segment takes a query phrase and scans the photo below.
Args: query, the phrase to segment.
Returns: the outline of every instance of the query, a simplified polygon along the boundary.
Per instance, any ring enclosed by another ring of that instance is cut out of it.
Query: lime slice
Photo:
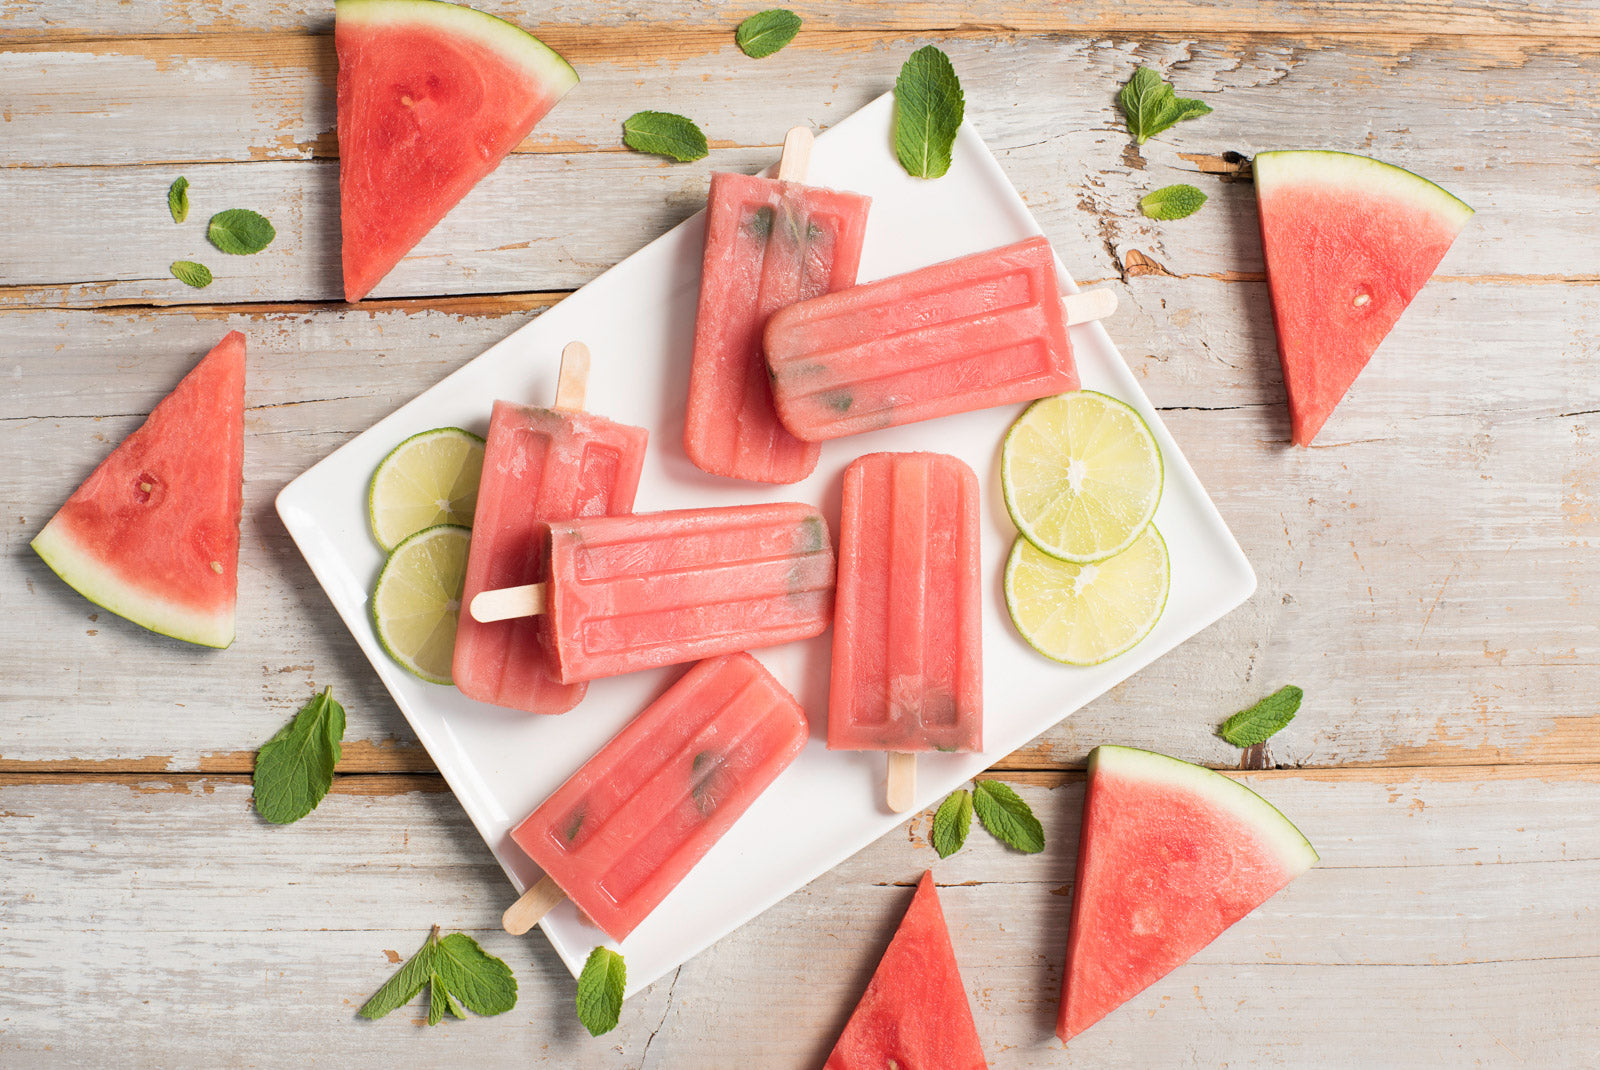
[[[1153,524],[1147,526],[1126,551],[1096,563],[1069,563],[1044,554],[1025,538],[1017,538],[1007,564],[1004,580],[1007,607],[1018,630],[1033,647],[1052,659],[1076,665],[1095,665],[1130,649],[1150,632],[1163,610],[1169,590],[1169,560],[1165,542]]]
[[[405,439],[388,454],[375,471],[369,490],[369,518],[373,534],[382,547],[390,551],[411,534],[444,523],[471,527],[484,457],[484,438],[459,428],[445,427],[422,432]]]
[[[1089,390],[1038,400],[1025,411],[1008,432],[1002,450],[1001,473],[1005,502],[1014,522],[1024,536],[1046,554],[1072,562],[1093,562],[1128,549],[1152,518],[1161,495],[1164,474],[1160,451],[1146,422],[1132,407],[1107,395]]]
[[[381,570],[373,592],[371,607],[378,638],[385,651],[407,670],[432,683],[452,684],[452,658],[468,556],[470,529],[457,525],[437,525],[408,536],[395,547]]]

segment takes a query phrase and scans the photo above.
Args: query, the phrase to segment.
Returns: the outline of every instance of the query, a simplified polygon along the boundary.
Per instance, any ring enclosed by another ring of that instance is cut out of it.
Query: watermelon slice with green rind
[[[569,64],[535,37],[508,22],[464,6],[432,0],[336,0],[335,46],[339,63],[337,93],[342,251],[346,300],[361,300],[481,179],[490,173],[579,78]]]
[[[1416,294],[1430,276],[1474,211],[1442,188],[1404,169],[1354,154],[1325,151],[1259,152],[1252,161],[1267,274],[1295,444],[1308,445]]]
[[[1091,751],[1063,987],[1056,1034],[1067,1041],[1184,962],[1318,860],[1308,841],[1276,808],[1247,787],[1216,772],[1152,752],[1103,745]]]
[[[237,330],[227,335],[86,479],[32,541],[31,546],[59,576],[91,601],[153,631],[201,645],[226,648],[234,639],[242,481],[245,339]]]
[[[908,1070],[979,1070],[987,1066],[931,873],[925,871],[911,903],[864,993],[825,1065],[824,1070],[884,1070],[893,1066]]]

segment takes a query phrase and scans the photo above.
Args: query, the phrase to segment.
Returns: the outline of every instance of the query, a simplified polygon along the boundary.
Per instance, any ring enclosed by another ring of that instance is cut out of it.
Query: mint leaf
[[[964,116],[964,97],[962,89],[948,56],[935,46],[929,45],[914,52],[901,68],[895,86],[894,149],[903,168],[914,177],[939,178],[950,168],[953,143]]]
[[[342,706],[331,698],[331,687],[311,699],[290,722],[261,747],[256,756],[253,780],[255,806],[263,818],[271,823],[286,824],[299,820],[316,808],[331,786],[334,768],[341,756],[341,743],[345,730],[345,716]]]
[[[359,1017],[371,1020],[380,1019],[410,1001],[431,981],[439,927],[435,925],[422,946],[357,1012]]]
[[[477,1015],[494,1016],[510,1010],[517,1004],[518,987],[512,971],[504,961],[484,951],[472,937],[463,933],[452,933],[439,941],[434,959],[434,970],[438,982],[443,984],[447,1001],[452,995]],[[464,1017],[460,1010],[447,1002],[447,1008],[458,1018]]]
[[[175,278],[193,288],[203,288],[211,284],[213,280],[213,276],[209,269],[202,264],[196,262],[180,260],[172,263],[170,270]]]
[[[770,9],[749,17],[740,24],[736,31],[736,44],[750,58],[764,58],[780,50],[792,41],[802,25],[802,19],[793,12],[785,9]]]
[[[964,788],[954,792],[941,804],[934,817],[931,840],[940,858],[947,858],[962,847],[969,832],[974,810],[971,794]]]
[[[1172,85],[1166,82],[1157,71],[1141,65],[1119,92],[1118,101],[1127,121],[1128,128],[1140,146],[1150,137],[1162,132],[1179,122],[1209,113],[1213,110],[1202,101],[1176,97]]]
[[[168,196],[168,204],[170,213],[174,223],[183,223],[187,218],[189,207],[187,191],[189,183],[186,177],[179,176],[170,186]]]
[[[1196,212],[1207,200],[1206,194],[1193,185],[1177,184],[1161,188],[1146,195],[1140,200],[1141,210],[1147,217],[1158,220],[1174,220],[1184,218]]]
[[[275,239],[275,231],[272,225],[263,215],[247,209],[229,209],[214,215],[209,222],[207,236],[211,243],[225,253],[236,255],[251,255],[264,249]]]
[[[577,984],[576,1005],[578,1018],[593,1036],[599,1036],[611,1030],[618,1024],[626,978],[626,967],[622,956],[616,951],[603,947],[595,947],[586,961]]]
[[[989,832],[1010,846],[1025,853],[1038,853],[1044,849],[1044,838],[1042,826],[1025,801],[1009,786],[999,781],[984,779],[976,782],[974,789],[974,806],[978,819]]]
[[[1250,707],[1231,716],[1219,727],[1218,734],[1230,744],[1242,748],[1262,743],[1292,721],[1302,702],[1304,694],[1302,688],[1289,684]]]
[[[623,140],[627,146],[637,151],[666,156],[681,162],[690,162],[704,158],[709,152],[706,137],[692,120],[677,114],[652,111],[639,111],[623,122]]]
[[[513,1009],[517,1000],[517,984],[508,964],[484,951],[471,936],[457,932],[439,939],[440,928],[435,924],[421,948],[357,1012],[361,1018],[377,1019],[410,1002],[426,986],[429,991],[428,1025],[437,1025],[447,1012],[458,1020],[466,1017],[461,1004],[479,1015],[492,1016]]]

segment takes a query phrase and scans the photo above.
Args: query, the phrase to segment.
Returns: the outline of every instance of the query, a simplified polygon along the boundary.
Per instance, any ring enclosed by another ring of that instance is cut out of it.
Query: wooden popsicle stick
[[[502,919],[503,929],[513,935],[521,935],[526,933],[552,909],[565,899],[566,895],[548,874],[530,888],[510,907],[504,913]]]
[[[1103,287],[1068,295],[1062,299],[1067,319],[1067,325],[1071,326],[1105,318],[1114,312],[1119,304],[1115,290]]]
[[[484,591],[475,596],[470,604],[470,611],[474,620],[483,623],[539,615],[545,612],[546,594],[544,582]]]
[[[590,370],[590,350],[582,341],[572,341],[565,346],[562,352],[557,389],[554,404],[555,409],[570,411],[581,411],[585,408],[587,380]]]
[[[778,181],[798,182],[804,180],[807,171],[814,138],[809,128],[798,126],[789,130],[785,137],[777,175]]]
[[[916,791],[916,755],[912,753],[890,752],[888,756],[887,803],[892,812],[903,813],[913,807]]]

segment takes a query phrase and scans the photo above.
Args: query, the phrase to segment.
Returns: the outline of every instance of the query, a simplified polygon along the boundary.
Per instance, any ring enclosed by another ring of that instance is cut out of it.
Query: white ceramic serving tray
[[[409,675],[382,652],[368,615],[368,596],[384,556],[369,534],[365,509],[370,473],[393,445],[419,430],[452,424],[483,433],[497,397],[547,405],[553,398],[560,351],[569,340],[584,340],[594,354],[588,409],[650,430],[650,445],[636,501],[636,511],[785,499],[821,504],[836,538],[842,471],[856,455],[879,450],[932,450],[960,455],[979,475],[986,497],[983,528],[985,752],[921,756],[916,812],[1206,627],[1250,597],[1256,580],[1245,557],[1100,324],[1071,328],[1082,383],[1134,404],[1149,422],[1165,455],[1165,489],[1155,520],[1170,549],[1172,583],[1165,613],[1150,636],[1127,653],[1093,669],[1069,667],[1042,658],[1015,634],[1005,609],[1000,578],[1015,533],[1001,500],[998,447],[1021,406],[972,413],[825,443],[815,474],[797,485],[769,486],[708,476],[690,464],[681,445],[703,240],[703,215],[696,215],[585,286],[295,479],[276,499],[281,517],[340,614],[515,886],[504,891],[504,906],[540,875],[507,832],[684,670],[680,667],[596,681],[579,707],[561,716],[536,716],[485,705]],[[640,989],[907,819],[884,806],[886,763],[883,753],[829,752],[824,746],[831,631],[818,639],[755,652],[807,708],[813,738],[797,760],[622,945],[630,992]],[[807,181],[873,197],[859,278],[866,281],[1037,235],[1041,230],[972,126],[962,126],[949,173],[934,182],[908,177],[891,148],[892,97],[886,94],[817,138]],[[564,902],[541,925],[574,975],[603,935]]]

